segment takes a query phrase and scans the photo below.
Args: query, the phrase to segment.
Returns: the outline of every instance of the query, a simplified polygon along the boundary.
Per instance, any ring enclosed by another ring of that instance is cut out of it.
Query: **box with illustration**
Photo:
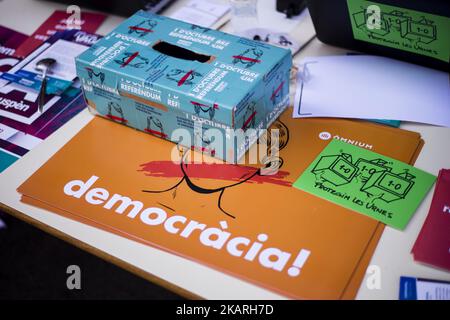
[[[230,162],[237,162],[257,139],[283,111],[289,104],[289,75],[292,62],[290,51],[277,47],[145,12],[139,11],[121,24],[109,34],[76,58],[77,73],[81,81],[84,94],[91,112],[158,137],[189,146],[197,150]],[[180,139],[179,128],[190,134]]]

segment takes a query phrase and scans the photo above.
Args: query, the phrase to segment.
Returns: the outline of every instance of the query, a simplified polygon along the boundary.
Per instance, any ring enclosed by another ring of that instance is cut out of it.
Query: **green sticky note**
[[[381,4],[375,1],[355,0],[347,0],[347,5],[353,33],[355,39],[383,46],[394,48],[427,56],[447,62],[449,61],[450,51],[450,18],[426,12],[422,12],[396,6]]]
[[[402,162],[356,146],[337,140],[333,139],[297,180],[293,186],[322,198],[371,217],[395,228],[403,230],[421,202],[435,181],[437,177]]]

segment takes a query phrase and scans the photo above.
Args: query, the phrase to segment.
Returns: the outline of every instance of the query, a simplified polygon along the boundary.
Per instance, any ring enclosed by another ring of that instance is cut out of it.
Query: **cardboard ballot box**
[[[365,192],[371,196],[377,196],[386,202],[391,202],[396,200],[403,199],[407,195],[409,191],[413,186],[415,177],[407,172],[403,172],[399,174],[395,174],[391,172],[387,171],[383,172],[380,171],[373,174],[361,189],[361,190]]]
[[[365,160],[367,159],[359,158],[355,163],[355,165],[358,169],[358,178],[363,182],[365,182],[372,177],[373,174],[382,172],[389,171],[392,169],[386,165],[387,163],[385,160],[381,159]]]
[[[76,58],[77,73],[81,80],[84,94],[90,110],[94,113],[161,138],[167,139],[231,162],[236,162],[257,139],[258,135],[274,121],[289,104],[289,74],[292,62],[290,51],[263,43],[254,41],[145,12],[139,11],[121,24],[109,34]]]
[[[315,175],[320,177],[321,179],[329,182],[337,186],[349,183],[355,176],[358,172],[358,168],[352,164],[352,160],[351,155],[343,153],[344,154],[338,155],[323,156],[318,162],[312,171]]]

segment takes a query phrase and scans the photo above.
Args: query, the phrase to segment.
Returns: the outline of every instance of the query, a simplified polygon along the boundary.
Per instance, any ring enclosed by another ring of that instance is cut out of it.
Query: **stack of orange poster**
[[[384,226],[377,221],[292,187],[293,183],[328,143],[332,139],[340,139],[410,164],[414,162],[423,144],[419,134],[366,122],[337,119],[290,119],[291,110],[287,110],[272,127],[279,129],[280,152],[276,158],[278,173],[264,176],[257,165],[236,165],[219,163],[192,163],[186,160],[173,162],[172,156],[181,150],[173,144],[100,118],[94,119],[19,188],[23,201],[52,211],[70,218],[170,252],[196,261],[294,298],[315,299],[349,299],[355,296]]]

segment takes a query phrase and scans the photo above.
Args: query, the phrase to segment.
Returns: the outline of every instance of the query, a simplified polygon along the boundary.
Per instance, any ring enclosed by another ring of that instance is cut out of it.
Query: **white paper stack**
[[[293,117],[297,118],[308,117],[331,117],[369,119],[380,119],[410,121],[450,127],[450,90],[448,73],[383,57],[363,55],[348,55],[344,56],[313,57],[304,59],[302,63],[303,70],[299,72],[294,108]]]

